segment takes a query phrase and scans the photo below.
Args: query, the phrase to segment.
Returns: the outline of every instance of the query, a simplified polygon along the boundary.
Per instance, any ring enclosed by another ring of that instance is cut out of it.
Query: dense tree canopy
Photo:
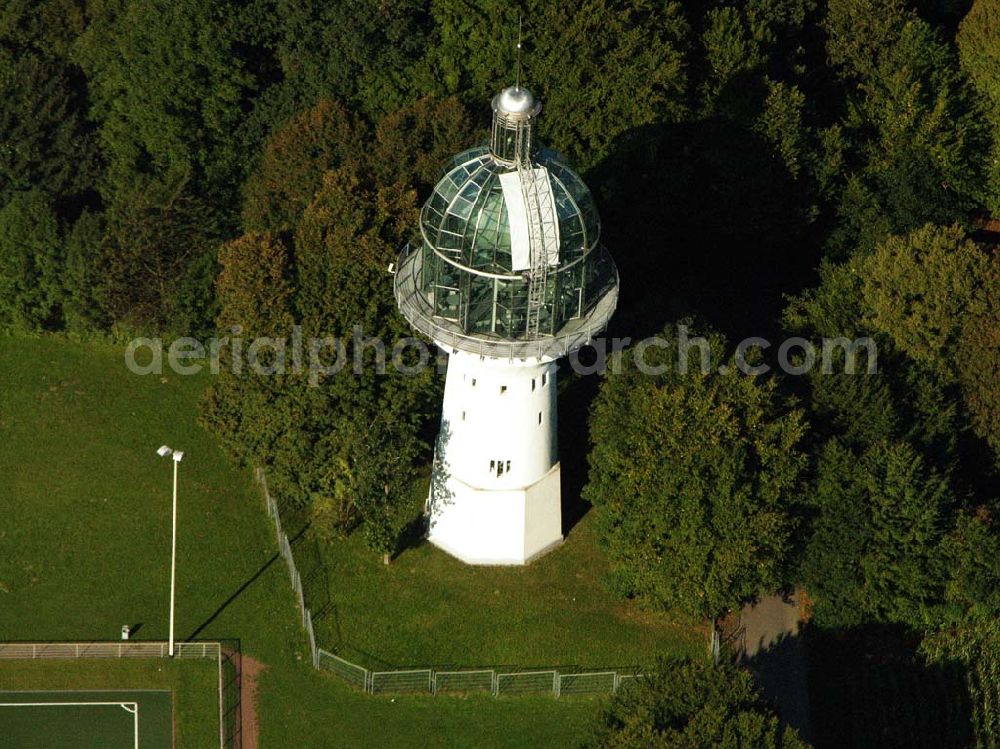
[[[0,307],[0,329],[31,331],[47,327],[60,319],[61,286],[60,271],[62,246],[58,223],[48,200],[39,190],[18,194],[0,209],[0,298],[4,299]]]
[[[946,480],[925,468],[919,455],[906,443],[889,444],[877,443],[858,462],[852,453],[832,441],[820,457],[815,503],[821,509],[804,564],[804,574],[817,606],[816,617],[825,624],[856,624],[866,621],[905,623],[919,628],[937,620],[931,609],[941,601],[944,578],[943,559],[939,551],[945,531],[950,506],[955,503]]]
[[[979,311],[965,317],[957,349],[953,355],[959,378],[964,402],[969,413],[973,429],[992,446],[1000,467],[1000,377],[996,376],[1000,369],[1000,253],[994,250],[988,267],[983,272],[984,304]]]
[[[641,370],[630,354],[621,358],[622,371],[606,375],[591,418],[590,482],[583,493],[600,511],[603,542],[611,558],[618,589],[655,605],[680,608],[694,616],[713,617],[780,583],[790,546],[791,507],[798,498],[800,473],[805,459],[798,447],[805,430],[803,414],[786,403],[771,381],[735,373],[718,374],[723,340],[712,337],[715,354],[709,373],[700,372],[697,349],[692,349],[689,371],[680,372],[677,340],[668,330],[666,348],[646,349],[645,362],[661,371],[655,376]]]
[[[975,0],[959,27],[956,40],[962,67],[981,96],[980,107],[993,128],[993,150],[988,154],[984,154],[988,160],[988,170],[990,179],[988,204],[993,211],[1000,209],[1000,3],[996,0]]]
[[[808,744],[801,739],[796,731],[781,722],[771,707],[764,703],[749,672],[726,665],[715,667],[706,662],[661,660],[651,672],[619,691],[601,714],[593,736],[583,745],[589,749],[735,749],[741,747],[753,747],[763,749],[808,749]]]
[[[959,71],[954,51],[942,38],[941,33],[904,6],[900,0],[832,0],[827,17],[828,49],[834,68],[848,87],[843,120],[846,176],[839,211],[845,220],[844,233],[837,235],[837,243],[858,242],[868,248],[888,233],[909,231],[929,221],[945,225],[963,217],[984,194],[985,185],[983,152],[989,148],[989,138],[969,86]]]
[[[542,96],[547,113],[542,123],[543,135],[582,169],[595,164],[608,153],[615,139],[629,130],[653,123],[676,120],[685,112],[686,74],[683,54],[689,27],[678,2],[656,3],[645,0],[589,0],[569,6],[556,0],[533,0],[521,6],[495,0],[474,4],[458,0],[432,3],[432,15],[439,31],[439,41],[427,54],[433,79],[443,86],[443,93],[458,94],[480,108],[498,91],[498,81],[511,81],[515,68],[515,47],[519,14],[525,18],[521,81]]]
[[[223,0],[204,2],[161,0],[102,0],[89,7],[90,22],[75,44],[74,55],[87,74],[91,103],[91,115],[100,122],[100,140],[109,167],[102,187],[109,200],[136,187],[137,177],[175,178],[180,174],[192,174],[200,190],[211,199],[214,208],[224,213],[230,211],[234,188],[245,174],[233,134],[240,128],[245,102],[256,84],[245,71],[236,49],[239,39],[232,12],[236,4]]]
[[[933,369],[947,379],[954,367],[954,353],[965,319],[984,314],[990,290],[986,288],[989,258],[958,226],[938,227],[929,224],[903,237],[888,237],[862,265],[863,289],[863,304],[874,328],[888,335],[900,349],[916,361]]]
[[[378,138],[369,152],[347,159],[343,155],[370,132],[363,124],[353,128],[343,108],[326,101],[290,121],[268,145],[260,171],[250,180],[247,214],[277,233],[249,234],[227,246],[221,257],[219,326],[225,330],[240,325],[246,337],[265,335],[281,339],[283,371],[268,376],[225,369],[206,400],[206,420],[241,458],[267,466],[273,489],[287,499],[311,506],[317,532],[330,538],[360,528],[373,548],[390,555],[407,521],[416,466],[427,449],[422,433],[436,391],[433,367],[411,376],[386,365],[393,345],[409,332],[396,308],[385,268],[396,258],[399,241],[415,232],[417,212],[415,194],[406,182],[417,170],[402,171],[399,181],[375,182],[367,176],[385,164]],[[295,372],[288,349],[295,326],[302,341],[327,341],[319,349],[302,352],[303,368]],[[446,140],[452,132],[447,121],[438,130]]]

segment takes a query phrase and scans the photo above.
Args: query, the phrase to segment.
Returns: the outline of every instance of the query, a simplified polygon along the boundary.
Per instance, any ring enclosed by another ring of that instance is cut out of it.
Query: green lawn
[[[663,613],[644,612],[629,602],[617,599],[600,583],[607,566],[596,545],[590,516],[585,518],[572,530],[563,546],[527,567],[470,567],[426,543],[407,550],[387,567],[357,539],[323,548],[326,576],[315,575],[315,580],[328,579],[330,613],[320,619],[316,634],[321,644],[364,666],[378,668],[416,666],[454,667],[463,666],[571,667],[596,668],[644,666],[651,663],[653,653],[698,655],[705,648],[705,634]],[[315,556],[308,541],[300,543],[301,575],[310,579]],[[326,601],[313,585],[306,587],[316,601]]]
[[[198,397],[207,385],[206,377],[140,377],[127,372],[120,349],[53,339],[0,339],[0,639],[115,639],[122,624],[140,624],[137,639],[161,639],[167,636],[169,578],[170,464],[154,452],[161,443],[187,451],[180,473],[177,611],[177,637],[239,637],[245,653],[266,665],[259,686],[261,738],[264,747],[392,746],[561,747],[579,743],[600,702],[587,700],[397,697],[393,700],[362,695],[311,668],[291,589],[257,490],[246,471],[235,471],[196,420]],[[408,551],[386,570],[374,555],[339,548],[327,564],[336,571],[335,610],[322,624],[342,627],[339,639],[355,655],[370,648],[372,662],[490,663],[612,665],[652,661],[656,650],[683,651],[697,646],[697,635],[666,620],[641,614],[611,599],[595,581],[601,570],[584,524],[549,558],[525,570],[469,570],[426,547]],[[0,663],[0,680],[10,673],[10,665]]]

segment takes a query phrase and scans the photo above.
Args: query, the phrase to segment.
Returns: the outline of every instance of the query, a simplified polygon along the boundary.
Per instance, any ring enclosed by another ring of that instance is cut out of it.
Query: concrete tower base
[[[556,432],[556,363],[550,359],[498,360],[453,350],[449,358],[432,485],[428,500],[429,540],[452,555],[470,564],[521,565],[562,541],[560,468],[557,457]]]
[[[560,463],[556,463],[546,475],[532,485],[520,489],[490,490],[477,489],[452,476],[440,477],[440,482],[432,491],[430,527],[427,540],[465,563],[481,565],[523,565],[562,543],[561,490]]]

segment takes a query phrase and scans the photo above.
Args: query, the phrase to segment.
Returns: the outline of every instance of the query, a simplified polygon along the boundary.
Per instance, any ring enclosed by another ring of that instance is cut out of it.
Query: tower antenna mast
[[[521,49],[522,47],[522,15],[519,11],[518,38],[516,48],[516,75],[515,88],[520,88]]]

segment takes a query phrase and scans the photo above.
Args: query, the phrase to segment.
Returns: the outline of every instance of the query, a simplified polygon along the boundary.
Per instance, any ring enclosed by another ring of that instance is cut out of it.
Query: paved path
[[[762,598],[756,605],[744,607],[741,613],[742,622],[746,629],[744,658],[757,676],[766,698],[776,704],[783,719],[798,730],[803,739],[810,740],[809,711],[804,647],[799,634],[799,609],[794,595],[786,599],[778,595]]]

